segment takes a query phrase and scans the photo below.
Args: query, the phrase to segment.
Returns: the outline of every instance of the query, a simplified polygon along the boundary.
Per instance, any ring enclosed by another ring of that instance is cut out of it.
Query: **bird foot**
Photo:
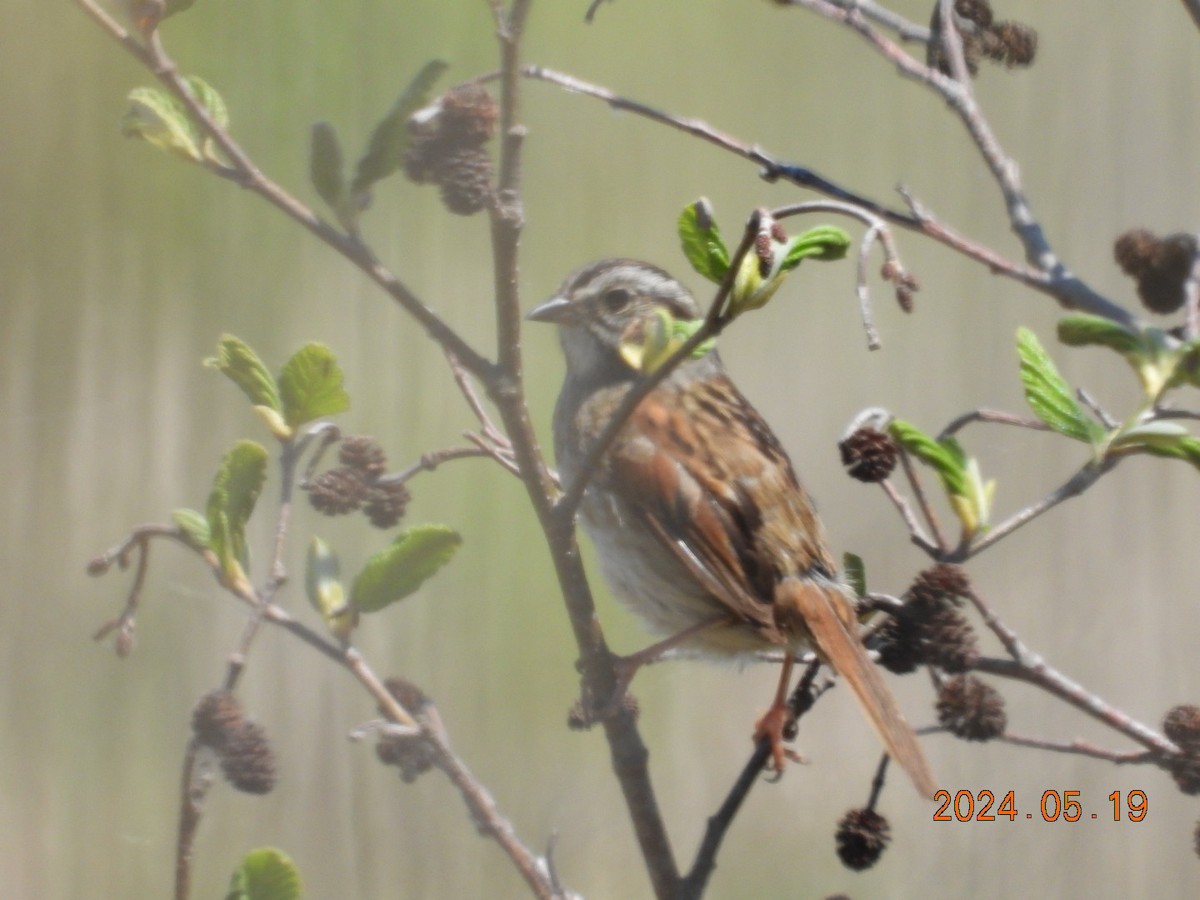
[[[775,704],[756,722],[753,739],[756,744],[764,740],[768,741],[770,756],[767,766],[767,770],[782,774],[787,760],[799,763],[804,763],[803,758],[792,749],[784,746],[786,732],[791,721],[791,713],[787,706]]]

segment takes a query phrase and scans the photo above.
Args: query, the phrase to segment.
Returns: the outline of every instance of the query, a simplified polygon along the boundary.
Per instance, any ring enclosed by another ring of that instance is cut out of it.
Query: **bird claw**
[[[777,705],[772,707],[756,722],[753,739],[756,744],[764,740],[768,742],[770,756],[766,767],[768,771],[782,775],[787,759],[800,764],[805,761],[796,751],[784,746],[785,734],[791,719],[790,712],[786,706]]]

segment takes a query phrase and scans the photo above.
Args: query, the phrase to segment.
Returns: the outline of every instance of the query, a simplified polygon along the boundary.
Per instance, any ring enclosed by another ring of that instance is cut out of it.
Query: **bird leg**
[[[664,654],[680,645],[697,634],[716,626],[729,624],[731,620],[728,615],[718,614],[691,625],[681,631],[632,654],[624,656],[614,655],[612,660],[616,678],[615,687],[608,701],[594,712],[594,719],[604,719],[616,714],[622,707],[630,684],[637,672],[644,666],[652,664],[660,660]]]
[[[769,742],[770,760],[768,768],[778,773],[782,773],[787,759],[801,763],[801,758],[795,751],[784,747],[784,733],[792,719],[792,712],[787,701],[788,690],[795,659],[789,652],[785,657],[781,674],[772,705],[756,723],[753,738],[756,744],[764,739]]]

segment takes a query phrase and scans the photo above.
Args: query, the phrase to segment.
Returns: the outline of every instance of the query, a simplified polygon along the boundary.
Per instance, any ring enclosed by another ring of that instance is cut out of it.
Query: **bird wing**
[[[778,571],[779,559],[763,543],[763,514],[750,492],[751,481],[764,476],[762,455],[735,454],[747,435],[734,435],[725,442],[729,428],[747,429],[747,422],[730,417],[728,401],[701,404],[680,416],[678,401],[664,402],[656,391],[633,412],[630,423],[608,453],[613,489],[621,493],[624,502],[701,585],[735,617],[756,627],[770,643],[786,643],[787,637],[779,630],[773,607],[774,587],[782,573]],[[776,443],[787,477],[794,481],[788,462]],[[760,418],[762,433],[775,440]],[[692,384],[690,389],[704,391],[703,385]],[[711,436],[722,436],[719,444]]]

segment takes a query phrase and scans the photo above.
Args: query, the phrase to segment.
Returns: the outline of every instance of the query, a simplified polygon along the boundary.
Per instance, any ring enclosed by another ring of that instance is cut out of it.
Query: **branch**
[[[1178,754],[1178,749],[1172,743],[1056,670],[1023,643],[1014,631],[1002,622],[994,609],[971,587],[964,595],[978,611],[983,621],[1002,643],[1012,660],[981,658],[972,667],[978,671],[1025,681],[1043,689],[1158,754]]]
[[[211,170],[260,196],[359,268],[411,315],[439,345],[459,358],[469,371],[486,380],[494,376],[493,364],[476,351],[457,332],[421,301],[391,272],[376,259],[370,249],[356,236],[337,230],[263,173],[229,133],[215,122],[191,91],[174,62],[166,53],[156,31],[146,45],[141,44],[91,0],[75,0],[78,6],[96,21],[161,82],[184,106],[206,135],[212,139],[232,164]]]
[[[1109,455],[1099,462],[1090,461],[1065,483],[1038,501],[1021,510],[1002,523],[991,528],[969,544],[950,554],[945,561],[962,562],[979,554],[1010,534],[1061,503],[1083,493],[1114,468],[1122,457]]]

